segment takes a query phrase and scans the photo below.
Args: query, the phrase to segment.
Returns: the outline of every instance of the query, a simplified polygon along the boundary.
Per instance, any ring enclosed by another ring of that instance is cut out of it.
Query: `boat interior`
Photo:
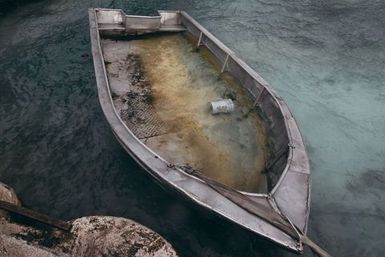
[[[143,16],[126,16],[122,18],[120,13],[106,15],[102,12],[97,13],[98,17],[101,47],[114,106],[120,117],[137,138],[168,162],[178,166],[191,168],[219,182],[237,190],[250,193],[265,193],[271,190],[281,174],[285,155],[281,156],[280,172],[271,178],[265,174],[279,149],[272,143],[270,129],[271,122],[261,108],[256,105],[264,90],[250,84],[250,75],[234,76],[237,68],[235,60],[229,58],[229,54],[221,56],[210,38],[186,28],[188,21],[181,21],[177,14],[165,11],[153,19]],[[235,110],[231,113],[213,115],[209,103],[220,99],[232,99]]]
[[[198,204],[245,228],[296,252],[302,252],[303,246],[298,241],[297,229],[306,234],[310,207],[310,167],[305,147],[296,122],[287,105],[271,86],[231,50],[187,13],[183,11],[160,11],[154,16],[127,15],[120,9],[90,8],[89,13],[91,42],[99,100],[102,110],[118,141],[130,156],[160,184],[169,186]],[[231,112],[212,115],[219,100],[228,104],[223,110]]]
[[[253,102],[243,87],[229,74],[220,72],[220,67],[207,49],[196,47],[196,43],[187,32],[169,33],[161,33],[132,37],[127,40],[114,40],[106,37],[101,41],[107,72],[115,107],[122,119],[133,133],[144,143],[163,158],[176,165],[188,166],[222,183],[242,191],[259,192],[264,180],[262,173],[266,162],[267,146],[266,131],[262,121],[257,112],[251,111]],[[235,110],[231,113],[212,115],[209,102],[222,99],[233,99]]]

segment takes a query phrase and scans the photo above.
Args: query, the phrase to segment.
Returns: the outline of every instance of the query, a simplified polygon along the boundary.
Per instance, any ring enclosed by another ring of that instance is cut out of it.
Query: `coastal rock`
[[[3,201],[11,203],[16,205],[21,206],[21,203],[15,192],[13,188],[12,188],[7,185],[0,182],[0,200]],[[8,217],[7,213],[4,211],[0,209],[0,217],[4,217],[4,218]]]
[[[33,221],[34,220],[17,219],[5,211],[0,210],[0,257],[37,257],[70,256],[83,257],[94,256],[137,257],[176,257],[177,255],[170,244],[158,234],[146,227],[128,219],[118,217],[102,216],[92,216],[84,217],[71,221],[72,226],[71,231],[63,231],[59,229],[48,227]],[[21,207],[21,203],[13,189],[6,185],[0,182],[0,200],[15,204]]]
[[[74,236],[73,248],[71,252],[73,256],[120,256],[153,257],[157,256],[168,257],[173,257],[177,256],[171,245],[159,235],[151,230],[131,220],[123,218],[100,216],[90,216],[81,218],[73,221],[73,225],[72,232]]]

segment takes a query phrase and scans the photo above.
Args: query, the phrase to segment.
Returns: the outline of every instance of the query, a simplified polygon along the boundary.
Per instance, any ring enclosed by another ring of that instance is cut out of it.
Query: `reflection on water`
[[[307,144],[312,166],[312,205],[309,234],[335,256],[381,256],[384,251],[384,239],[385,146],[383,142],[385,128],[384,109],[385,93],[383,68],[385,63],[384,2],[375,0],[313,1],[296,0],[288,2],[280,0],[264,1],[136,1],[74,1],[55,0],[38,2],[18,8],[0,20],[0,180],[14,187],[26,205],[61,218],[73,218],[89,214],[107,214],[133,218],[165,236],[185,256],[288,256],[289,254],[257,239],[253,236],[192,207],[187,203],[176,199],[153,183],[127,155],[115,141],[98,105],[88,35],[87,8],[91,6],[122,7],[129,13],[150,14],[156,9],[185,9],[241,56],[278,90],[294,113]]]

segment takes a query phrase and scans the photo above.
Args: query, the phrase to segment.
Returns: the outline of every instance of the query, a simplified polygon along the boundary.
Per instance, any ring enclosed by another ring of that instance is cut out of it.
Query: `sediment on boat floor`
[[[228,74],[220,75],[209,52],[203,48],[198,52],[183,34],[159,34],[161,35],[143,36],[136,39],[126,40],[102,39],[102,45],[107,72],[115,107],[123,120],[139,139],[169,162],[180,165],[188,165],[214,179],[239,190],[251,192],[265,192],[265,179],[261,172],[264,168],[267,156],[267,134],[263,122],[256,112],[249,113],[253,102],[243,88]],[[221,98],[231,98],[235,104],[234,113],[225,115],[211,115],[208,103]]]

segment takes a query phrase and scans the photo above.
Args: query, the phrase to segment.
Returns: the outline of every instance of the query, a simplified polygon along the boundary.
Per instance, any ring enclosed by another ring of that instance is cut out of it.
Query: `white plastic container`
[[[232,100],[230,99],[221,99],[216,101],[210,102],[210,106],[212,114],[226,113],[230,113],[234,111],[234,104]]]

